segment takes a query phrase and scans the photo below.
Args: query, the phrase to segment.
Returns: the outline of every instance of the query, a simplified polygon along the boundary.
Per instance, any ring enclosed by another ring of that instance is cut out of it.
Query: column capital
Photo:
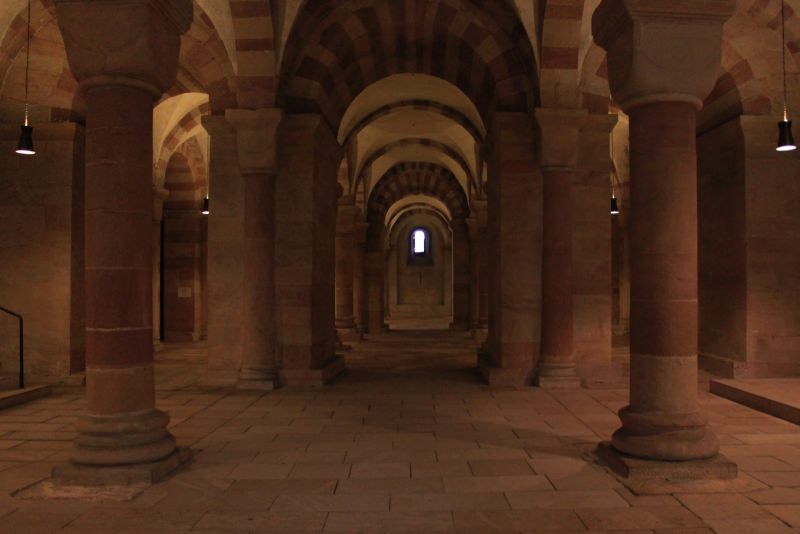
[[[588,111],[584,109],[537,108],[534,113],[541,132],[540,141],[540,160],[542,169],[574,169],[577,165],[580,130],[586,125],[588,117]]]
[[[55,0],[58,25],[63,37],[71,71],[84,90],[99,86],[116,85],[135,87],[151,93],[155,99],[172,86],[177,74],[181,35],[189,29],[192,21],[193,5],[191,0]]]
[[[688,102],[700,109],[705,98],[713,89],[721,60],[721,52],[723,24],[735,12],[736,0],[603,0],[593,15],[592,30],[595,41],[608,52],[609,82],[613,99],[627,112],[637,106],[654,102]]]
[[[277,168],[277,133],[279,125],[283,117],[283,111],[277,108],[263,108],[256,110],[234,109],[225,110],[225,118],[233,127],[236,131],[237,137],[238,159],[242,174],[269,173],[275,173]]]

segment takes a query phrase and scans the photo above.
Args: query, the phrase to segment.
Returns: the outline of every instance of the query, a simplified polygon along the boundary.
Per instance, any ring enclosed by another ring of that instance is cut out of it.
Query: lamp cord
[[[786,51],[785,28],[785,0],[781,0],[781,16],[782,38],[782,60],[783,82],[783,103],[784,121],[788,120],[787,90],[786,61]]]
[[[31,0],[28,0],[27,7],[27,14],[28,18],[27,23],[27,38],[26,57],[25,80],[25,126],[28,126],[28,110],[29,106],[28,102],[29,84],[30,49],[31,35]]]

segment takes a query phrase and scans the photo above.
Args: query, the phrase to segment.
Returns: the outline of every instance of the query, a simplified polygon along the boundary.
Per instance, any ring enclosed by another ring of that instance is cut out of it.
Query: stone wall
[[[700,365],[717,375],[741,377],[800,376],[800,232],[800,161],[795,153],[780,153],[774,150],[777,133],[776,117],[740,116],[699,137],[700,289]]]
[[[453,246],[450,230],[438,216],[431,213],[420,212],[409,214],[404,220],[398,221],[392,231],[387,260],[387,289],[388,311],[387,322],[390,329],[447,329],[453,321]],[[432,263],[428,264],[414,264],[410,261],[411,233],[417,228],[423,228],[429,232]]]
[[[0,126],[0,305],[21,313],[25,319],[25,364],[28,375],[53,379],[83,370],[84,362],[83,211],[84,130],[81,126],[71,123],[36,125],[34,132],[36,156],[21,156],[14,153],[19,133],[18,125]],[[16,320],[0,315],[0,371],[17,372],[18,341]]]
[[[716,374],[729,375],[732,362],[744,362],[746,358],[746,310],[747,306],[746,283],[745,196],[745,142],[739,119],[734,119],[698,137],[698,207],[699,319],[699,349],[701,365]]]
[[[240,320],[242,303],[244,226],[244,181],[239,170],[235,129],[222,117],[208,116],[203,118],[203,125],[212,136],[209,181],[211,214],[208,221],[208,256],[207,265],[208,309],[208,373],[205,382],[228,384],[233,383],[241,362],[242,329]]]

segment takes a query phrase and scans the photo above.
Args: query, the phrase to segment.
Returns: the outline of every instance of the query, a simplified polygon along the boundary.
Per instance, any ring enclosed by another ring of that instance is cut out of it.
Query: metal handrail
[[[24,323],[22,315],[1,306],[0,307],[0,311],[15,317],[19,323],[19,388],[23,390],[24,386],[24,346],[23,342],[24,336]]]

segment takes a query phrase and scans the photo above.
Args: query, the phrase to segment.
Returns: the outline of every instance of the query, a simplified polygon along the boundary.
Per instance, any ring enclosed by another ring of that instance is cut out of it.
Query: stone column
[[[384,297],[385,277],[384,272],[385,260],[383,248],[384,228],[382,224],[373,222],[369,227],[367,234],[365,258],[365,279],[367,291],[366,295],[367,309],[367,332],[371,334],[381,333],[384,329]]]
[[[498,113],[494,117],[490,136],[491,156],[489,183],[489,248],[491,271],[491,319],[489,335],[489,354],[481,356],[480,367],[487,381],[493,385],[525,386],[531,383],[539,351],[541,312],[541,266],[542,224],[540,215],[542,208],[542,183],[535,151],[536,138],[532,116],[524,113]]]
[[[354,203],[353,196],[341,196],[339,201],[336,224],[336,251],[335,280],[336,287],[335,302],[335,324],[340,341],[344,343],[353,341],[357,339],[354,311],[354,269],[356,249],[355,243],[356,237],[355,233],[356,223],[360,210]]]
[[[469,326],[470,280],[470,244],[466,219],[461,218],[451,221],[452,236],[453,280],[453,313],[454,319],[453,328],[459,330],[467,330]]]
[[[366,320],[365,316],[366,302],[365,257],[366,236],[368,224],[359,219],[356,223],[355,228],[355,243],[353,267],[354,272],[353,295],[353,304],[354,316],[358,340],[362,339],[363,335],[366,330]]]
[[[69,64],[84,93],[86,102],[86,224],[85,235],[86,303],[86,379],[87,413],[77,425],[73,463],[97,467],[125,466],[125,470],[74,469],[74,464],[58,468],[53,474],[64,479],[87,477],[103,480],[111,472],[117,483],[128,483],[134,476],[142,481],[155,479],[177,461],[175,439],[166,429],[170,417],[155,408],[152,318],[152,232],[153,210],[152,183],[152,113],[154,103],[175,81],[181,34],[188,30],[192,17],[191,1],[129,0],[123,3],[85,0],[56,0],[57,20],[64,39]],[[142,467],[136,475],[129,474],[136,464]]]
[[[469,271],[470,276],[469,285],[469,329],[474,333],[479,322],[480,302],[480,231],[478,226],[477,217],[473,214],[467,219],[468,235],[470,244]]]
[[[168,195],[168,191],[154,185],[152,191],[153,191],[152,260],[153,266],[152,279],[153,341],[158,345],[161,341],[160,335],[161,327],[161,271],[164,267],[161,263],[162,233],[162,226],[164,202]]]
[[[276,386],[275,293],[274,278],[275,232],[276,135],[283,113],[278,109],[261,109],[257,110],[226,110],[226,120],[236,129],[239,166],[245,185],[243,292],[241,315],[242,329],[242,360],[237,383],[239,389],[271,389]]]
[[[203,384],[229,387],[237,382],[242,360],[243,323],[238,320],[232,321],[231,317],[239,317],[243,308],[243,289],[245,182],[239,170],[237,130],[222,115],[207,115],[202,117],[202,125],[210,136],[209,194],[211,201],[211,212],[207,219],[207,244],[208,343],[208,368],[203,378]]]
[[[473,327],[473,338],[482,343],[487,339],[489,324],[489,269],[487,221],[488,217],[487,200],[473,200],[472,205],[472,211],[476,217],[477,227],[476,235],[477,239],[476,245],[479,262],[478,267],[478,309],[477,322]]]
[[[631,187],[630,239],[631,245],[631,377],[630,404],[619,411],[623,426],[613,434],[613,448],[625,454],[655,460],[688,460],[713,457],[720,445],[697,406],[697,358],[698,338],[696,113],[715,84],[721,56],[722,26],[735,10],[735,0],[674,2],[666,0],[642,3],[628,0],[603,0],[593,17],[593,34],[598,44],[608,51],[609,77],[613,98],[630,117]]]
[[[281,124],[279,137],[280,165],[276,194],[277,233],[276,238],[276,289],[278,300],[279,337],[282,361],[281,382],[288,385],[321,385],[331,380],[344,369],[344,359],[335,354],[336,343],[335,314],[335,247],[337,192],[337,175],[342,155],[336,138],[323,118],[318,115],[286,115]]]
[[[586,121],[587,114],[585,110],[551,109],[536,109],[536,116],[541,132],[540,150],[543,179],[543,239],[541,356],[537,376],[537,384],[541,387],[578,387],[580,382],[576,373],[573,346],[572,226],[572,201],[571,194],[572,182],[577,161],[580,129]]]

